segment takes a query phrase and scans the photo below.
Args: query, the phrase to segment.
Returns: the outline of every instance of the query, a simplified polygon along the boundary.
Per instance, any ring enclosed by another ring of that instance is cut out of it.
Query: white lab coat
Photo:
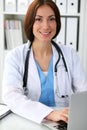
[[[25,94],[24,96],[23,83],[24,65],[27,51],[30,43],[29,42],[25,44],[12,50],[7,56],[5,61],[5,65],[3,83],[3,97],[4,101],[13,112],[25,118],[36,122],[40,124],[43,119],[43,118],[47,116],[53,109],[39,102],[38,102],[41,92],[40,80],[39,77],[35,62],[33,56],[32,48],[31,50],[29,60],[28,80],[27,86],[28,90],[29,91],[27,97]],[[69,48],[70,47],[65,47],[65,45],[59,45],[63,53],[68,69],[68,75],[65,69],[63,62],[61,58],[57,67],[58,68],[57,81],[54,72],[54,86],[55,98],[56,106],[59,107],[65,107],[69,105],[69,96],[72,92],[83,91],[87,90],[87,81],[83,71],[78,57],[74,50]],[[53,69],[58,57],[58,54],[54,46],[52,46],[53,50]],[[62,95],[68,95],[68,97],[66,98],[61,98]]]

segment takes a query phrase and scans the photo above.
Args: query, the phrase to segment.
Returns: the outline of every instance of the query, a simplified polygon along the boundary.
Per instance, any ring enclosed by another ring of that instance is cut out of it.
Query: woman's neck
[[[34,55],[42,56],[42,57],[47,55],[52,54],[52,47],[51,43],[41,43],[37,42],[39,43],[33,42],[32,48],[33,50]]]
[[[43,71],[48,71],[49,66],[51,57],[52,57],[52,47],[51,43],[46,43],[48,44],[44,43],[46,44],[42,43],[44,44],[40,43],[33,42],[32,46],[34,57],[37,62],[42,70]]]

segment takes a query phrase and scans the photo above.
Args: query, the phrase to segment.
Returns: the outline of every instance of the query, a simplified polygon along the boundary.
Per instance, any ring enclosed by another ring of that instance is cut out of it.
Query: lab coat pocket
[[[65,96],[59,97],[57,94],[55,97],[55,101],[56,107],[61,108],[68,107],[69,105],[69,96]]]
[[[69,101],[70,89],[70,84],[69,79],[68,72],[66,72],[64,66],[62,65],[58,67],[57,77],[56,82],[55,97],[55,101],[57,106],[62,107],[67,107],[69,105]]]

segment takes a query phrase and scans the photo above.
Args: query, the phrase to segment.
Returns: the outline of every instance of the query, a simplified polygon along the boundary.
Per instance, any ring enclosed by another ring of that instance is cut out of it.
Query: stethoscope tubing
[[[26,94],[27,88],[27,81],[28,75],[29,61],[30,53],[32,45],[32,42],[29,46],[29,48],[26,55],[25,64],[24,69],[25,67],[24,71],[23,82],[23,87]],[[65,70],[68,74],[68,71],[65,59],[61,49],[60,48],[53,40],[52,43],[52,44],[56,49],[58,53],[58,58],[55,65],[54,70],[56,78],[57,78],[57,66],[60,60],[61,56],[62,56],[63,63],[65,68]],[[61,96],[64,98],[64,95]],[[58,87],[58,86],[57,85],[57,87]],[[66,96],[67,98],[67,95]]]

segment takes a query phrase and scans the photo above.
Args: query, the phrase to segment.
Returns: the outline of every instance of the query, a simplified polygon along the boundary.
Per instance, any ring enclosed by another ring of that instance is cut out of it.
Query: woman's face
[[[56,23],[56,19],[55,14],[51,7],[47,5],[42,5],[44,6],[39,7],[36,13],[35,20],[33,27],[34,41],[43,42],[48,43],[46,42],[50,42],[52,38],[53,38],[56,33],[56,28],[57,24]]]

